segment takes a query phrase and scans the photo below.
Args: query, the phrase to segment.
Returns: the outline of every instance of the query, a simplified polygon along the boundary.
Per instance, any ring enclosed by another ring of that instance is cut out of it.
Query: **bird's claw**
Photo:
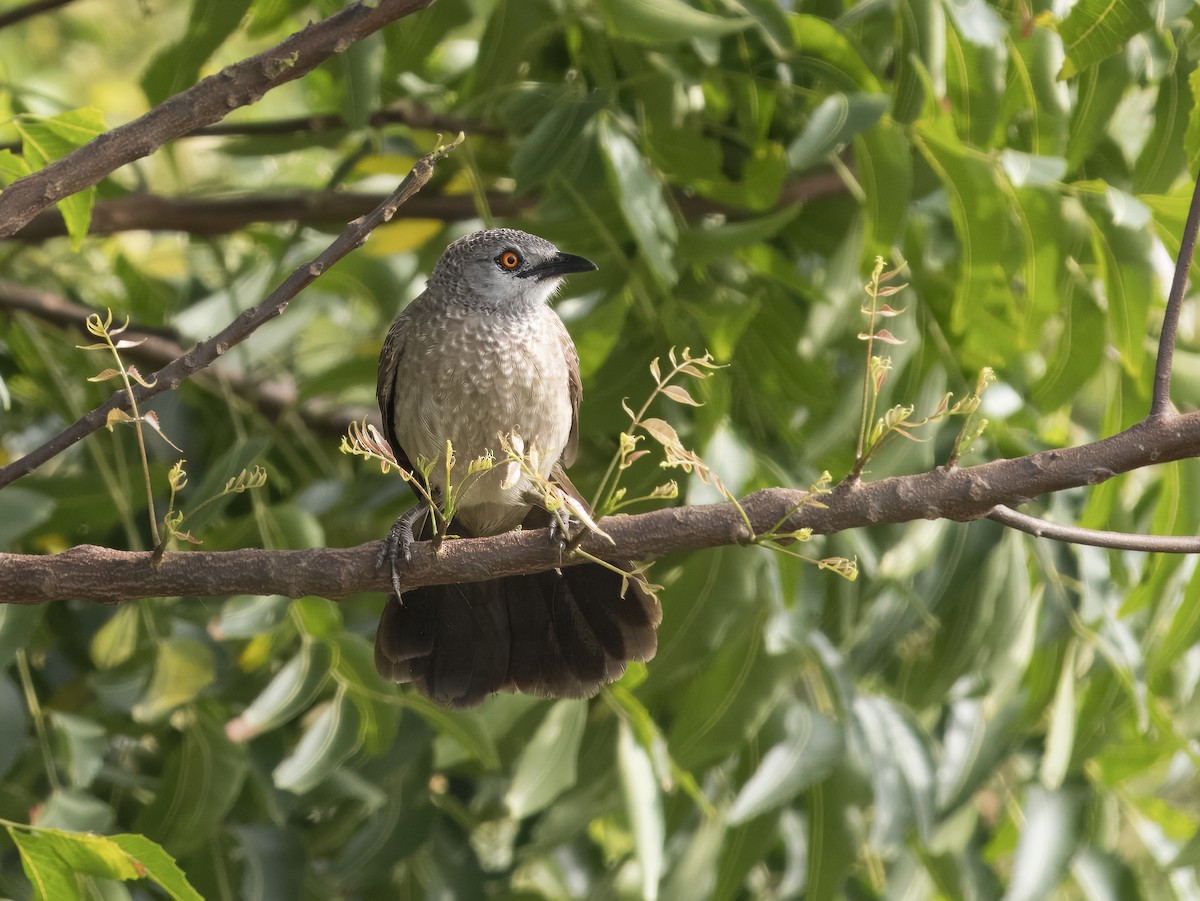
[[[586,525],[574,517],[565,508],[561,508],[552,514],[549,526],[549,536],[551,544],[557,546],[560,556],[567,555],[575,551],[586,536],[588,532]]]
[[[390,571],[392,587],[397,595],[401,595],[401,585],[397,568],[397,561],[401,559],[406,567],[412,562],[412,548],[416,540],[414,526],[417,520],[426,512],[424,508],[418,505],[407,510],[396,520],[383,541],[376,558],[376,570],[381,569],[386,562],[390,567]]]

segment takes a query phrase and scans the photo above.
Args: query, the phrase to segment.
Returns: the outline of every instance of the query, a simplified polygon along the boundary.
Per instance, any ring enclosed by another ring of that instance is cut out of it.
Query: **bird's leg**
[[[376,559],[376,570],[382,568],[386,561],[390,566],[392,586],[398,597],[401,593],[397,565],[398,557],[406,565],[410,564],[412,559],[412,545],[416,542],[414,526],[418,520],[428,516],[429,511],[425,505],[418,503],[401,514],[396,520],[383,542]]]

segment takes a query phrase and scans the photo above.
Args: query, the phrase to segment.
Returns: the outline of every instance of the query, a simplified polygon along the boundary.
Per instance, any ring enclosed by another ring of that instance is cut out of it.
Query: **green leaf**
[[[2,777],[22,755],[26,746],[25,738],[27,725],[24,702],[16,687],[3,673],[0,668],[0,734],[12,737],[0,744],[0,777]]]
[[[276,787],[298,794],[303,794],[320,784],[345,760],[361,746],[363,721],[359,708],[350,698],[347,691],[341,688],[306,730],[293,752],[274,769],[272,777]]]
[[[505,795],[505,805],[511,816],[519,819],[541,810],[575,784],[577,776],[576,767],[587,718],[588,705],[583,701],[561,700],[552,705],[518,757],[512,781]]]
[[[1172,70],[1158,85],[1158,94],[1153,113],[1153,126],[1135,163],[1132,189],[1134,193],[1165,193],[1186,170],[1188,139],[1191,118],[1195,112],[1189,80],[1196,70],[1186,54],[1179,54]]]
[[[193,86],[199,79],[201,67],[238,26],[251,4],[251,0],[193,0],[190,15],[183,35],[176,43],[161,50],[147,66],[141,78],[142,87],[151,105],[158,105],[172,95]]]
[[[620,130],[609,115],[598,118],[598,135],[604,154],[610,185],[620,204],[622,214],[651,270],[664,286],[672,285],[678,278],[671,260],[677,233],[674,221],[663,197],[663,189],[647,162],[630,139]]]
[[[70,782],[76,788],[87,788],[102,768],[108,747],[108,735],[104,727],[94,720],[75,714],[54,710],[51,714],[51,721],[59,737],[62,748],[57,755],[64,762]]]
[[[287,614],[291,599],[282,595],[247,595],[230,597],[221,607],[220,614],[209,625],[209,633],[216,639],[249,638],[264,634],[280,622]]]
[[[141,623],[141,609],[139,603],[129,603],[118,608],[92,637],[89,650],[92,661],[99,669],[111,669],[129,660],[135,652]]]
[[[890,106],[888,96],[880,94],[848,94],[838,93],[825,98],[813,113],[802,132],[788,147],[787,154],[788,164],[793,170],[802,171],[825,161],[826,157],[860,133],[872,127]]]
[[[884,93],[883,87],[861,54],[848,38],[846,33],[830,21],[808,14],[792,14],[790,18],[796,47],[792,65],[799,71],[818,77],[835,89],[849,92]]]
[[[158,885],[175,901],[202,901],[201,895],[189,884],[185,875],[170,855],[160,846],[143,836],[131,834],[118,834],[109,837],[110,841],[117,845],[134,860],[146,878]]]
[[[132,711],[133,717],[140,722],[152,722],[163,717],[181,705],[193,701],[215,678],[213,655],[209,647],[195,639],[174,636],[158,641],[152,678],[145,692]]]
[[[110,805],[81,790],[60,788],[52,791],[41,811],[37,821],[39,826],[68,830],[92,832],[106,832],[112,830],[115,820],[115,813]]]
[[[603,95],[597,94],[587,98],[570,93],[562,96],[548,114],[543,117],[523,141],[512,156],[510,168],[517,183],[517,193],[525,193],[540,185],[573,161],[581,145],[580,137],[585,127],[603,107]]]
[[[1069,862],[1081,842],[1081,817],[1085,795],[1082,786],[1067,786],[1055,792],[1033,784],[1027,791],[1022,810],[1023,822],[1012,870],[1013,875],[1005,901],[1041,901],[1052,896],[1065,874]]]
[[[1148,5],[1142,0],[1081,0],[1073,5],[1067,18],[1057,26],[1067,55],[1059,73],[1059,79],[1067,79],[1120,51],[1133,36],[1152,27],[1154,23]]]
[[[49,163],[61,159],[105,131],[101,110],[89,107],[74,110],[51,117],[21,116],[12,121],[22,141],[23,157],[32,171],[40,170]],[[58,202],[57,206],[63,218],[74,249],[78,249],[88,229],[96,190],[94,186],[90,186]]]
[[[617,37],[649,44],[675,43],[693,39],[715,39],[741,31],[755,23],[750,17],[726,18],[702,11],[680,0],[607,0],[602,6],[608,31]]]
[[[223,820],[239,794],[248,768],[245,749],[226,739],[220,721],[201,704],[194,720],[184,731],[181,742],[167,752],[165,768],[156,788],[154,798],[136,819],[135,828],[178,855],[186,853],[212,840],[214,830]]]
[[[0,604],[0,670],[6,669],[18,650],[28,647],[31,639],[46,609],[46,605]]]
[[[8,832],[18,850],[25,875],[33,885],[34,897],[38,901],[75,901],[81,897],[73,869],[59,856],[56,843],[37,833],[26,833],[8,826]]]
[[[788,803],[805,788],[829,775],[844,757],[844,735],[840,725],[805,705],[797,705],[787,711],[785,722],[786,739],[770,748],[753,774],[742,787],[728,813],[729,821],[734,824],[743,822]]]
[[[741,627],[745,638],[729,642],[711,657],[701,673],[691,681],[670,731],[668,742],[675,760],[685,769],[694,770],[721,758],[754,735],[777,701],[780,686],[777,677],[780,661],[767,655],[761,645],[757,629],[751,627],[752,620]]]
[[[0,154],[0,187],[4,187],[11,183],[32,173],[32,169],[23,157],[17,155],[8,149],[1,149]]]
[[[281,668],[245,711],[226,725],[226,734],[235,741],[246,741],[285,723],[311,706],[328,679],[334,659],[334,649],[328,644],[318,641],[307,641],[292,659]]]
[[[26,874],[34,884],[37,897],[51,901],[81,897],[75,874],[125,881],[147,878],[164,889],[175,901],[200,901],[201,896],[192,888],[172,858],[150,840],[138,835],[103,836],[41,828],[31,832],[10,827],[8,831],[20,853]]]
[[[1076,719],[1075,695],[1077,679],[1076,667],[1077,641],[1070,640],[1063,658],[1059,681],[1050,715],[1050,722],[1046,738],[1046,749],[1042,762],[1040,775],[1042,784],[1052,791],[1059,789],[1068,774],[1074,746]]]
[[[704,264],[742,247],[759,244],[771,238],[795,219],[801,209],[799,205],[792,205],[761,217],[715,225],[697,224],[680,234],[679,255],[682,261]]]
[[[25,833],[10,828],[10,832],[20,849],[39,845],[42,850],[55,857],[71,872],[112,879],[126,880],[140,878],[140,872],[125,852],[108,837],[53,829],[39,829],[35,832]]]
[[[650,756],[634,735],[627,722],[621,719],[617,743],[617,759],[626,811],[634,836],[634,844],[640,872],[642,898],[653,898],[657,896],[659,882],[664,868],[664,844],[666,839],[661,790],[655,775]]]
[[[854,703],[854,721],[866,743],[872,766],[871,774],[874,785],[875,808],[871,826],[872,847],[884,849],[900,846],[911,827],[916,827],[918,836],[925,842],[931,836],[934,824],[935,772],[928,738],[913,721],[907,711],[885,698],[860,696]]]
[[[400,700],[404,707],[413,711],[432,726],[441,734],[451,738],[486,769],[491,770],[499,769],[501,763],[493,735],[485,726],[477,712],[465,710],[454,710],[443,707],[416,693],[408,693]]]
[[[893,248],[900,239],[907,222],[913,187],[913,169],[912,146],[906,130],[885,116],[872,128],[856,136],[854,143],[854,155],[864,195],[864,212],[869,233],[867,248],[870,255],[890,255]]]
[[[10,548],[22,537],[47,520],[55,509],[54,500],[39,492],[19,486],[11,486],[0,494],[0,547]]]

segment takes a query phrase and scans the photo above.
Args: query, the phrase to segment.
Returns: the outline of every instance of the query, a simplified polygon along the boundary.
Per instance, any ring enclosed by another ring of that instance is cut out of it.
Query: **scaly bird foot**
[[[389,564],[393,589],[398,596],[402,593],[397,567],[398,558],[406,565],[412,564],[412,547],[416,540],[414,526],[417,520],[427,515],[428,509],[419,504],[407,510],[397,518],[383,542],[376,559],[376,570],[381,569],[385,563]]]

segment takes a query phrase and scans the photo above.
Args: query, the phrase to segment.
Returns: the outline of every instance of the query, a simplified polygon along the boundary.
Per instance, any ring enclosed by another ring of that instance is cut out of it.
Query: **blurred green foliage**
[[[0,896],[35,897],[25,873],[44,865],[89,898],[159,897],[121,855],[138,857],[175,898],[187,889],[138,833],[162,846],[204,898],[498,898],[1199,899],[1200,579],[1194,560],[1058,546],[982,523],[923,521],[820,538],[807,553],[856,557],[862,574],[854,584],[758,547],[673,556],[655,564],[665,612],[659,655],[587,704],[500,695],[473,712],[447,711],[376,679],[369,647],[382,598],[158,598],[107,609],[83,602],[0,609],[0,819],[114,835],[107,845],[16,829],[0,837]],[[906,270],[885,401],[931,413],[946,391],[967,395],[984,365],[999,377],[983,399],[990,425],[962,465],[1089,441],[1136,421],[1147,410],[1157,326],[1200,149],[1195,5],[1177,2],[1009,3],[723,0],[441,0],[229,117],[232,123],[339,112],[348,128],[319,134],[183,139],[103,180],[97,200],[146,193],[212,196],[339,187],[388,191],[437,135],[398,124],[368,130],[369,114],[401,100],[461,119],[469,137],[424,190],[462,204],[455,221],[395,220],[218,365],[256,382],[292,378],[302,399],[350,409],[373,404],[374,368],[385,328],[452,237],[492,222],[487,197],[514,193],[530,204],[512,223],[598,261],[600,272],[573,281],[559,307],[580,349],[585,385],[577,482],[593,489],[618,446],[624,397],[636,405],[654,388],[646,366],[672,346],[708,350],[730,366],[694,388],[705,406],[654,406],[735,493],[844,475],[853,464],[864,369],[862,287],[878,254]],[[0,31],[0,140],[70,134],[69,124],[122,123],[174,92],[341,6],[331,0],[195,0],[189,5],[88,0]],[[263,466],[267,485],[211,503],[185,525],[208,549],[350,545],[381,537],[408,497],[404,483],[338,453],[338,437],[293,413],[267,420],[249,393],[193,382],[151,404],[180,453],[149,435],[156,504],[167,504],[167,471],[182,456],[191,481],[176,500],[186,515],[247,467]],[[336,230],[255,224],[221,237],[192,237],[179,231],[0,244],[0,275],[192,340],[212,334],[326,244]],[[97,433],[0,496],[1,548],[46,553],[82,543],[147,548],[146,500],[132,431]],[[77,337],[27,315],[3,313],[0,347],[0,459],[18,457],[107,395]],[[1200,463],[1188,460],[1042,500],[1040,510],[1060,521],[1166,535],[1200,533]],[[872,458],[866,478],[924,470],[946,459],[959,426],[952,421]],[[1187,410],[1200,390],[1200,324],[1185,310],[1173,396]],[[0,182],[38,166],[36,149],[0,151]],[[648,457],[626,473],[632,497],[665,478]],[[711,486],[681,479],[683,501],[715,500]]]

